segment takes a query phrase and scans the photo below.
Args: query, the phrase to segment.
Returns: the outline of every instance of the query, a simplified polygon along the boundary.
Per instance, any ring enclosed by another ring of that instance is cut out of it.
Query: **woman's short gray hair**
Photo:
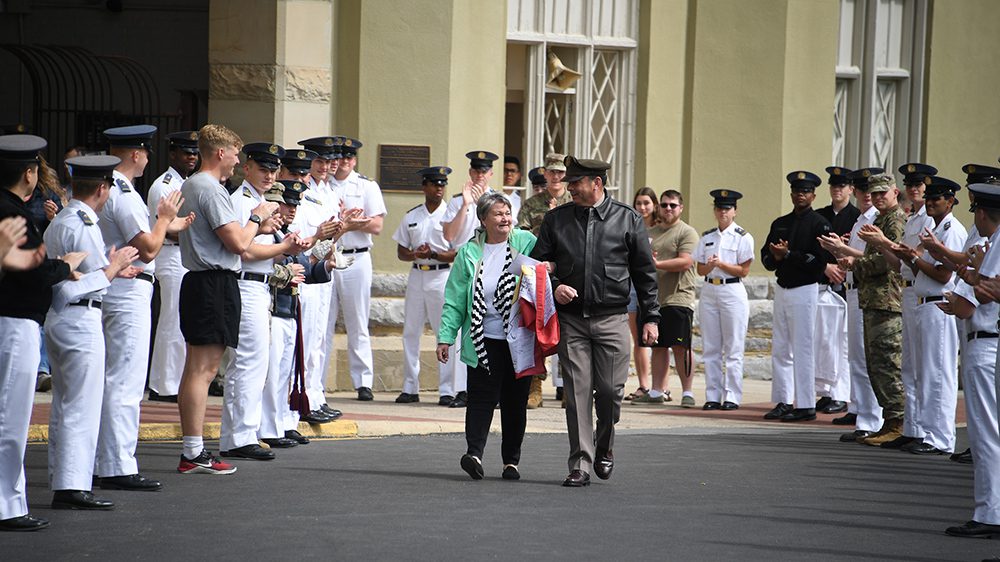
[[[482,222],[487,213],[496,203],[501,203],[509,208],[507,209],[512,209],[512,204],[506,195],[498,192],[494,192],[490,193],[487,193],[480,197],[477,203],[477,218]]]

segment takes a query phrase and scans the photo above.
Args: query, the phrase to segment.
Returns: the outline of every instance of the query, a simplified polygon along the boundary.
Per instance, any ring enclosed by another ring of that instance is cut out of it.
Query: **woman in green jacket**
[[[474,480],[483,479],[482,459],[496,404],[500,404],[502,423],[502,478],[510,480],[519,480],[518,462],[526,425],[526,407],[531,377],[516,378],[506,337],[514,303],[513,299],[517,278],[508,271],[512,262],[520,255],[529,255],[537,239],[530,232],[515,229],[510,202],[503,194],[490,193],[481,197],[477,204],[477,215],[482,225],[473,238],[459,249],[450,272],[445,291],[445,302],[438,334],[437,358],[441,363],[447,363],[450,345],[454,345],[459,328],[463,335],[460,358],[468,367],[468,403],[466,413],[467,453],[461,457],[461,466]]]

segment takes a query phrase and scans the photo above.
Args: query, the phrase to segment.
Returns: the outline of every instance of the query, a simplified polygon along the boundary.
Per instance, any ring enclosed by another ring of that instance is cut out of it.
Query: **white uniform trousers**
[[[266,283],[249,280],[238,280],[242,304],[238,346],[226,370],[220,436],[220,450],[225,451],[257,443],[257,432],[261,422],[263,393],[268,371],[270,348],[269,336],[270,320],[269,314],[271,297]]]
[[[903,335],[902,347],[901,376],[904,389],[904,418],[903,435],[915,438],[922,438],[925,434],[921,424],[921,418],[917,396],[916,370],[918,362],[919,328],[916,315],[917,297],[913,288],[904,287],[902,291],[902,313]]]
[[[974,459],[974,489],[975,509],[972,519],[981,523],[1000,525],[1000,432],[997,415],[997,398],[995,382],[998,338],[979,338],[966,343],[963,348],[962,365],[963,385],[967,418],[969,443]]]
[[[35,382],[40,353],[40,334],[38,322],[28,319],[0,316],[0,519],[10,519],[28,514],[24,468],[24,457],[35,388]]]
[[[103,305],[103,322],[106,354],[105,363],[105,380],[96,468],[98,477],[108,477],[138,474],[138,469],[135,454],[139,429],[140,406],[144,392],[149,355],[149,339],[151,331],[151,311],[152,283],[144,280],[118,280],[130,285],[128,294],[119,296],[105,295]]]
[[[420,341],[424,331],[425,322],[429,322],[435,334],[438,332],[444,303],[444,290],[449,270],[439,270],[423,271],[411,268],[408,279],[405,297],[405,321],[403,330],[404,374],[403,393],[417,394],[419,390],[420,358]],[[445,364],[437,363],[439,374],[439,396],[454,396],[455,392],[452,387],[454,355],[449,354],[449,362]]]
[[[916,383],[918,407],[920,414],[920,424],[924,434],[916,437],[923,437],[924,441],[943,451],[953,452],[955,445],[955,418],[957,403],[958,379],[958,334],[955,317],[944,313],[933,303],[925,303],[917,306],[916,317],[919,328],[918,344],[918,358]]]
[[[52,373],[52,398],[49,427],[48,467],[51,490],[91,490],[102,412],[101,401],[104,394],[105,374],[105,340],[102,328],[102,310],[79,306],[67,306],[58,316],[50,309],[45,323],[47,346]]]
[[[558,354],[550,355],[550,368],[548,372],[548,376],[552,381],[554,387],[558,388],[562,388],[564,385],[559,364]]]
[[[270,352],[267,374],[262,401],[262,414],[258,437],[262,439],[283,437],[286,430],[297,428],[298,414],[289,407],[290,382],[293,371],[296,334],[296,320],[287,318],[271,317]],[[288,428],[290,417],[294,417],[294,427]]]
[[[777,286],[775,290],[772,342],[772,402],[791,404],[798,409],[815,408],[815,382],[814,378],[815,360],[815,320],[818,294],[817,283],[788,289]]]
[[[371,296],[372,272],[371,251],[353,254],[355,260],[351,266],[345,270],[334,270],[335,294],[331,300],[330,317],[335,320],[339,310],[343,309],[344,323],[348,338],[348,361],[352,383],[356,389],[362,387],[372,388],[374,378],[372,353],[369,332],[369,319]],[[328,341],[327,355],[332,354],[333,340],[332,336]]]
[[[857,415],[856,430],[875,432],[881,428],[883,422],[881,405],[879,406],[868,375],[864,343],[863,314],[859,306],[857,289],[851,289],[847,291],[848,321],[848,346],[851,381],[849,410]]]
[[[332,342],[333,334],[327,334],[327,326],[330,307],[332,281],[324,284],[303,284],[299,286],[299,299],[301,307],[301,317],[305,363],[306,388],[311,410],[319,409],[322,404],[326,403],[325,394],[325,383],[326,365],[320,362],[319,349]]]
[[[826,285],[821,284],[818,295],[815,339],[817,347],[816,354],[816,395],[823,397],[829,397],[836,401],[849,402],[851,384],[848,351],[847,302]]]
[[[169,396],[177,395],[186,355],[186,344],[180,331],[179,312],[179,294],[182,278],[186,271],[181,264],[180,251],[178,245],[164,245],[156,259],[156,274],[160,289],[160,308],[149,371],[149,388],[161,395]]]
[[[748,295],[744,284],[740,282],[718,285],[707,283],[702,286],[698,307],[700,328],[702,336],[703,354],[702,360],[705,371],[706,402],[732,402],[740,405],[742,398],[742,388],[744,349],[749,317]]]

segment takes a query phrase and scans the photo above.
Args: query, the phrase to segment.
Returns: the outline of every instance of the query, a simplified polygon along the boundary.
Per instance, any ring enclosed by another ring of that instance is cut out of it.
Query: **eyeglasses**
[[[677,203],[660,203],[660,207],[663,209],[675,209],[681,207],[681,204]]]
[[[518,173],[518,170],[514,168],[505,168],[504,171],[505,174],[514,174]]]

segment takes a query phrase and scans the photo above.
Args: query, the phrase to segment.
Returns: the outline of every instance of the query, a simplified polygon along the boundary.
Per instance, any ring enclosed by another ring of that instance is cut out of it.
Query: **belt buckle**
[[[430,271],[431,269],[430,265],[422,264],[418,266],[421,271]]]
[[[722,284],[722,280],[718,278],[711,278],[710,281],[711,284],[716,285],[720,285]]]

